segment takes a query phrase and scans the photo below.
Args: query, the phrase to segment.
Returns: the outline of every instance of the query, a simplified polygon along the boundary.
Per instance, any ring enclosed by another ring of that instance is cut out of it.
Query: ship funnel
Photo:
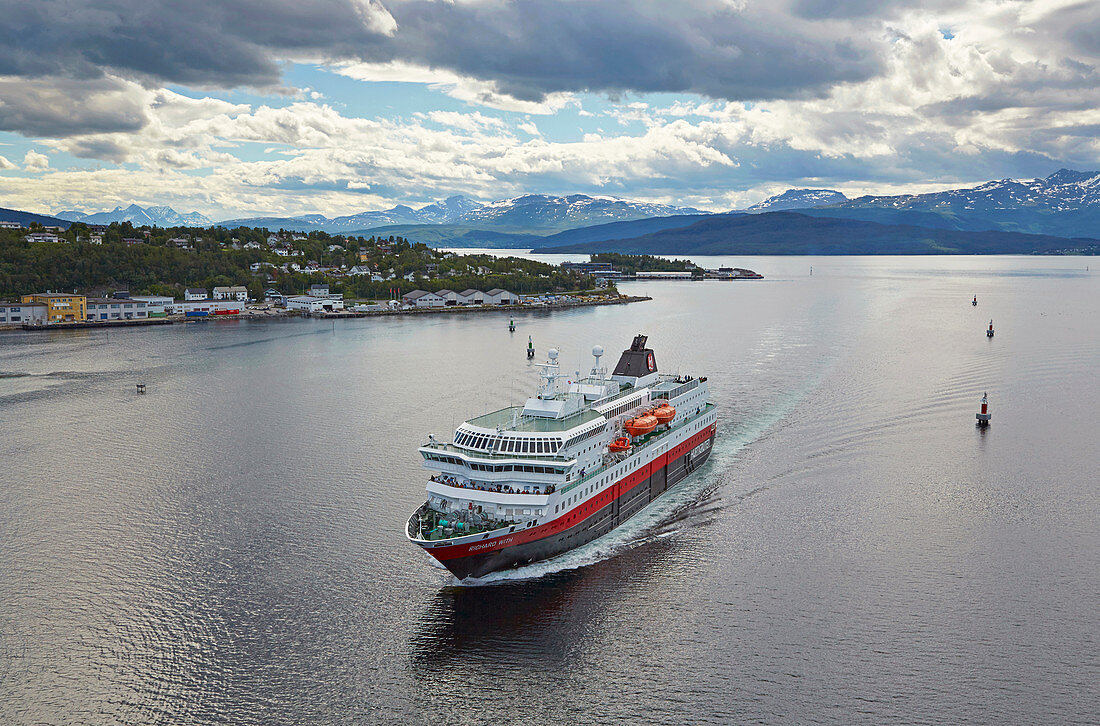
[[[638,334],[634,339],[629,349],[624,351],[612,375],[624,378],[640,378],[658,372],[652,348],[646,348],[647,336]]]

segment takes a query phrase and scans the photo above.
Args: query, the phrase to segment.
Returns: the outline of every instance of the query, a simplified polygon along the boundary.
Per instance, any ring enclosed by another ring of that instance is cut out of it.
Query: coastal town
[[[340,292],[330,292],[328,284],[315,284],[303,295],[287,295],[271,288],[263,301],[249,300],[245,286],[215,287],[212,294],[202,288],[188,288],[182,300],[165,296],[132,294],[127,291],[116,291],[109,297],[95,297],[50,291],[25,295],[17,302],[0,302],[0,329],[24,329],[102,327],[125,325],[160,324],[217,318],[245,317],[250,318],[301,316],[336,317],[357,317],[380,314],[494,310],[616,304],[646,300],[650,298],[621,295],[604,291],[591,294],[519,296],[500,288],[483,292],[470,288],[460,293],[445,289],[432,292],[416,290],[387,302],[358,302],[348,305]]]
[[[9,223],[0,228],[0,242],[12,264],[0,267],[0,328],[15,329],[164,324],[214,318],[309,316],[352,316],[417,312],[468,311],[625,302],[607,277],[527,259],[440,251],[399,238],[357,237],[248,228],[136,228],[128,224],[94,225],[74,224],[67,228]],[[43,269],[47,274],[28,275]]]
[[[727,267],[709,270],[687,260],[672,260],[646,255],[598,254],[586,262],[564,262],[559,265],[525,258],[438,250],[397,237],[363,237],[255,229],[134,227],[128,223],[95,226],[75,222],[67,228],[5,222],[0,229],[0,244],[13,262],[0,270],[0,312],[0,330],[20,330],[166,324],[218,318],[329,317],[460,312],[620,304],[649,299],[619,294],[615,282],[635,280],[732,280],[761,278],[749,269]],[[27,275],[28,270],[46,270],[48,274]]]

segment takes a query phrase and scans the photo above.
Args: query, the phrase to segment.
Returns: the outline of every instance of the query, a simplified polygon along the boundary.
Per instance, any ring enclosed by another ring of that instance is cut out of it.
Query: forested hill
[[[45,215],[0,207],[0,221],[7,222],[16,222],[26,227],[33,223],[42,225],[57,226],[66,229],[70,226],[71,222],[67,220]]]
[[[658,254],[771,255],[977,254],[1019,254],[1073,252],[1096,254],[1100,245],[1097,239],[1078,239],[997,231],[965,231],[885,224],[857,220],[816,217],[790,212],[776,212],[755,215],[739,216],[716,215],[682,228],[670,229],[631,238],[544,248],[538,251],[549,253],[579,252],[596,253],[606,252]]]
[[[573,291],[593,287],[592,276],[535,260],[443,252],[396,237],[348,237],[318,232],[281,238],[273,244],[268,242],[269,230],[258,228],[135,228],[128,222],[111,224],[102,235],[101,244],[92,244],[88,227],[78,221],[59,236],[62,241],[27,241],[28,230],[0,229],[0,300],[49,289],[98,294],[120,289],[180,297],[186,287],[246,285],[251,296],[260,300],[268,287],[287,293],[304,293],[310,283],[326,282],[352,299],[386,299],[394,289],[490,289],[499,287],[518,294]],[[377,275],[346,273],[352,267],[376,271]],[[278,255],[275,246],[290,254]]]

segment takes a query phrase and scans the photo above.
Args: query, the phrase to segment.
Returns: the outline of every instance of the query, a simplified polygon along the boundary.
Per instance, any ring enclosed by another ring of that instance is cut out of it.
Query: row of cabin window
[[[603,432],[605,427],[603,426],[598,426],[571,439],[567,442],[566,446],[571,447],[579,443]]]
[[[490,472],[517,472],[551,474],[562,474],[561,469],[554,467],[531,465],[516,465],[510,464],[494,465],[470,463],[466,465],[472,470]],[[459,458],[438,454],[430,453],[425,455],[427,459],[461,466],[465,463]]]
[[[493,465],[470,463],[468,465],[471,470],[490,472],[521,472],[528,473],[561,474],[560,470],[553,467],[546,467],[534,465],[515,465],[511,464],[497,465]]]
[[[561,439],[501,439],[501,443],[497,450],[506,453],[556,453],[561,446]]]
[[[644,404],[641,399],[622,404],[605,413],[604,416],[608,418],[612,418]]]
[[[556,453],[561,445],[561,439],[521,439],[503,438],[495,450],[504,453],[528,453],[545,454]],[[492,437],[465,433],[460,433],[456,439],[456,444],[473,448],[487,450],[496,437]]]

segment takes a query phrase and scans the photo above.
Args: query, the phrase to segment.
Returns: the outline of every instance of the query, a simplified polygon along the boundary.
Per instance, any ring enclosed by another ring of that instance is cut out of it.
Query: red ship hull
[[[595,540],[625,522],[704,463],[710,455],[717,425],[712,424],[677,446],[652,460],[572,509],[541,525],[522,528],[517,526],[514,531],[483,540],[448,546],[428,547],[427,551],[458,578],[479,577],[498,571],[553,557]]]

